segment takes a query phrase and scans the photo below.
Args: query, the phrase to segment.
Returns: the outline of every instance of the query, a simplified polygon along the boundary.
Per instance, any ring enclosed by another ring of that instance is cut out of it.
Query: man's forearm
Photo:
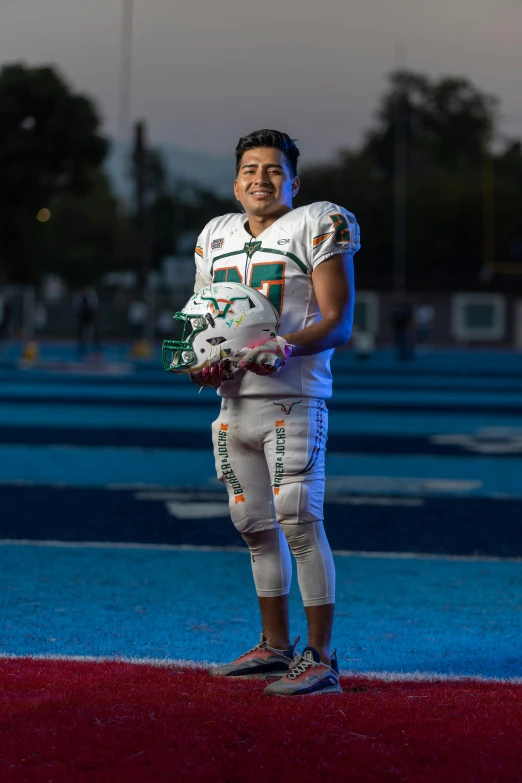
[[[282,335],[287,342],[294,346],[291,356],[306,356],[316,354],[345,344],[349,339],[351,332],[351,325],[340,319],[333,319],[324,318],[319,322],[314,324],[300,331]]]

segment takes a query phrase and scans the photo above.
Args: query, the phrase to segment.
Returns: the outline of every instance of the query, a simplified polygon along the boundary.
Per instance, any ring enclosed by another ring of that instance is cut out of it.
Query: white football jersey
[[[195,292],[213,282],[233,281],[246,284],[261,291],[274,305],[280,314],[279,334],[283,335],[301,330],[322,319],[313,288],[311,274],[318,265],[330,257],[345,253],[355,253],[360,246],[358,225],[353,214],[330,202],[317,202],[288,212],[255,238],[246,230],[247,218],[246,214],[228,214],[214,219],[207,224],[199,237],[195,251],[196,271]],[[294,396],[328,398],[332,395],[332,381],[330,361],[333,350],[328,350],[311,356],[290,358],[279,372],[271,376],[259,376],[247,371],[239,371],[232,380],[222,382],[218,392],[222,397],[273,397]]]

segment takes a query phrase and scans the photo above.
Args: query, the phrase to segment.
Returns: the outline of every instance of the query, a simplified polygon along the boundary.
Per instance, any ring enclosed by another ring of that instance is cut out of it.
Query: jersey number
[[[249,285],[263,293],[275,307],[280,314],[283,306],[285,280],[284,279],[286,262],[268,262],[252,264]],[[228,268],[216,270],[214,274],[214,282],[231,282],[244,283],[241,274],[237,267],[232,267]]]
[[[348,223],[345,217],[341,214],[331,214],[330,218],[334,226],[335,231],[335,235],[334,240],[337,242],[350,242],[351,240],[350,231]]]
[[[216,283],[227,282],[242,283],[242,277],[240,272],[237,267],[228,267],[230,268],[221,269],[214,271],[214,282]]]

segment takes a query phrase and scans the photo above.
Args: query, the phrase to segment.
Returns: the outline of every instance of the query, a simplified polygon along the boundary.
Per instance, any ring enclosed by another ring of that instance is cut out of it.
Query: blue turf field
[[[228,518],[224,489],[215,481],[208,426],[220,409],[212,391],[199,394],[186,380],[165,375],[159,362],[132,363],[124,347],[110,347],[101,361],[91,359],[80,366],[68,345],[44,348],[39,367],[20,367],[15,345],[0,360],[0,539],[11,542],[0,545],[0,605],[4,622],[0,634],[0,654],[114,655],[221,661],[257,640],[258,624],[245,552],[204,549],[242,545]],[[401,365],[384,351],[362,365],[347,352],[334,359],[335,392],[331,404],[325,516],[328,535],[335,551],[382,553],[373,557],[338,554],[338,614],[336,637],[342,668],[363,671],[421,671],[489,676],[522,676],[522,661],[518,647],[522,598],[521,564],[505,558],[522,558],[522,357],[510,353],[462,352],[433,353]],[[305,633],[295,584],[293,592],[294,633]],[[120,547],[77,546],[78,542],[109,542]],[[437,557],[390,557],[390,553],[418,553]],[[44,546],[44,542],[69,542],[68,546]],[[450,554],[469,559],[443,559]]]
[[[0,580],[0,605],[3,621],[0,639],[1,651],[22,654],[53,654],[166,658],[198,661],[227,659],[255,641],[258,632],[254,598],[250,589],[250,563],[243,552],[159,551],[139,549],[99,549],[13,546],[2,548],[3,565]],[[342,668],[360,671],[413,671],[505,677],[521,676],[520,623],[522,592],[519,563],[337,557],[338,613],[335,639]],[[294,583],[292,606],[292,632],[305,634],[305,623]]]

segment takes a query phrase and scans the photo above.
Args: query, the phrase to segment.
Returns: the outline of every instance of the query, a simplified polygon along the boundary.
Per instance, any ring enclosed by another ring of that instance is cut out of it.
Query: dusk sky
[[[433,75],[462,75],[501,99],[503,132],[522,136],[521,76],[522,70],[522,0],[326,0],[266,0],[256,3],[234,0],[135,0],[132,117],[147,117],[152,142],[219,154],[230,154],[239,136],[261,127],[276,127],[299,139],[304,161],[328,158],[338,147],[357,144],[371,121],[388,73],[397,62],[397,49],[403,47],[407,67]],[[0,0],[0,62],[52,63],[58,66],[74,88],[94,96],[103,116],[105,131],[116,136],[118,129],[118,86],[122,0]]]

